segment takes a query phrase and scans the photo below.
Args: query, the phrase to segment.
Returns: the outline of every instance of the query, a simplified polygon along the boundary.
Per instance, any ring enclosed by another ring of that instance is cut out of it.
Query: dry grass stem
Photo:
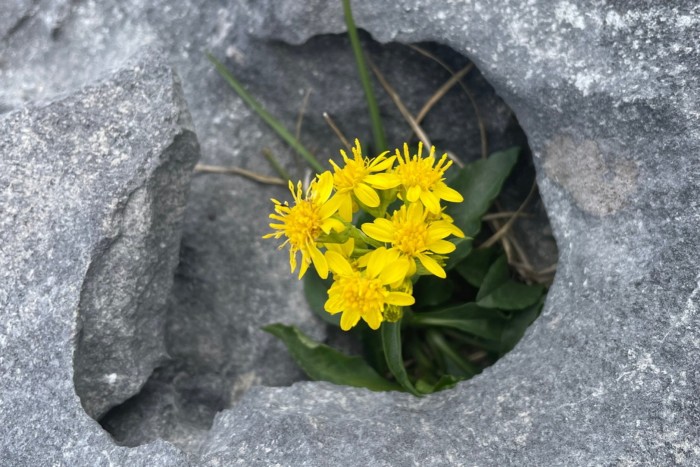
[[[475,113],[480,134],[481,146],[481,154],[484,159],[488,157],[488,144],[485,126],[475,99],[473,95],[460,78],[458,83],[467,97],[471,104]],[[434,61],[449,73],[454,76],[456,73],[452,68],[443,61],[423,48],[413,45],[408,45],[410,48],[424,56]]]
[[[368,64],[374,73],[381,85],[395,104],[402,115],[424,146],[429,148],[433,145],[427,135],[406,107],[398,94],[388,82],[384,76],[371,60],[367,59]],[[460,160],[453,155],[451,156],[448,154],[454,162],[460,168],[464,166],[461,160]]]
[[[347,151],[351,152],[352,148],[348,140],[342,132],[328,113],[324,111],[323,117],[327,124],[345,147]]]
[[[475,66],[471,63],[451,76],[426,102],[416,116],[415,119],[417,123],[421,123],[430,111],[446,94],[450,90]]]
[[[257,182],[265,184],[287,186],[287,181],[277,177],[264,176],[248,170],[233,166],[223,167],[225,166],[217,166],[201,164],[197,164],[193,170],[197,173],[207,173],[216,174],[235,175],[242,176]]]
[[[302,128],[303,121],[306,111],[308,105],[308,101],[311,93],[312,92],[311,88],[307,89],[303,98],[301,106],[298,115],[295,127],[295,138],[299,141]]]
[[[506,235],[515,221],[519,217],[515,214],[488,239],[478,248],[487,248],[491,246],[497,242]],[[537,187],[536,182],[533,182],[532,188],[526,198],[520,206],[516,212],[516,214],[520,214],[524,209],[533,197],[536,192]]]
[[[490,213],[483,216],[481,220],[487,221],[499,219],[509,218],[513,216],[517,216],[523,218],[529,218],[534,217],[530,214],[524,213],[517,214],[515,211],[504,211],[502,212]]]

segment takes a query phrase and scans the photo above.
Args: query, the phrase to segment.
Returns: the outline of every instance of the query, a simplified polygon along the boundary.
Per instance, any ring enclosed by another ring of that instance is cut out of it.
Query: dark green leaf
[[[325,311],[324,305],[328,298],[328,289],[332,283],[332,279],[321,279],[316,272],[314,268],[309,268],[303,279],[304,293],[307,301],[312,311],[325,322],[339,328],[340,324],[340,313],[332,315]]]
[[[449,240],[456,245],[456,249],[454,252],[450,253],[446,262],[445,269],[448,271],[455,267],[458,263],[468,256],[472,251],[473,239],[459,238]]]
[[[292,357],[311,379],[331,382],[335,384],[366,388],[375,391],[401,390],[398,386],[381,377],[378,373],[361,358],[348,356],[323,344],[314,341],[293,326],[288,326],[281,324],[273,324],[264,327],[263,330],[281,339],[287,347]]]
[[[396,379],[399,384],[410,393],[417,396],[422,395],[415,388],[409,379],[408,375],[405,368],[402,355],[401,332],[401,322],[389,323],[391,322],[383,322],[380,328],[384,352],[387,364],[389,369]]]
[[[478,306],[474,303],[468,303],[432,312],[417,313],[407,318],[407,324],[411,326],[416,326],[445,327],[455,329],[488,339],[500,339],[504,320],[501,315],[497,314],[492,310],[485,309]]]
[[[461,193],[464,198],[464,202],[456,204],[448,204],[447,213],[453,217],[456,225],[460,227],[468,237],[474,237],[480,230],[481,219],[500,192],[503,184],[516,162],[520,148],[515,147],[501,152],[494,153],[487,159],[468,164],[457,173],[447,184]]]
[[[465,259],[455,266],[455,270],[470,284],[475,287],[480,288],[488,271],[496,256],[497,252],[495,248],[486,248],[472,251]]]
[[[478,373],[478,367],[462,358],[458,353],[447,341],[442,334],[434,330],[429,330],[426,334],[426,339],[428,343],[437,355],[444,361],[446,369],[446,373],[454,375],[458,377],[469,378]]]
[[[453,293],[454,285],[450,279],[442,279],[438,277],[430,275],[431,276],[421,276],[414,286],[413,295],[416,300],[416,305],[423,307],[440,305],[450,299]]]
[[[424,394],[428,394],[451,388],[455,386],[459,381],[464,380],[452,375],[446,374],[441,376],[439,380],[436,383],[432,384],[422,379],[418,380],[416,383],[416,389]]]
[[[520,310],[528,307],[537,302],[544,292],[544,287],[541,285],[527,285],[510,280],[479,300],[478,299],[477,304],[486,308],[506,310]]]
[[[509,280],[509,273],[507,259],[504,254],[495,261],[490,266],[483,280],[479,291],[477,295],[477,301],[488,295],[493,291]]]
[[[542,309],[544,302],[544,295],[536,304],[521,312],[514,314],[513,318],[507,324],[503,331],[501,339],[501,355],[511,351],[524,334],[526,330],[539,315]]]
[[[482,307],[491,309],[512,310],[520,310],[528,307],[536,303],[542,295],[545,288],[541,285],[528,285],[516,282],[509,278],[508,264],[505,256],[502,256],[492,264],[483,280],[482,285],[477,295],[476,304]]]
[[[389,370],[384,355],[382,345],[381,333],[371,329],[362,320],[353,331],[356,329],[362,344],[363,353],[366,361],[380,374],[388,374]]]

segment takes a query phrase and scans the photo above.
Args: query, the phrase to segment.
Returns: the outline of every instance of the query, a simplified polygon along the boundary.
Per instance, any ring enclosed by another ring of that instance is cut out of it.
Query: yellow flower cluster
[[[463,238],[464,234],[443,211],[441,201],[460,202],[464,200],[459,193],[446,185],[444,175],[452,163],[446,154],[436,161],[434,146],[425,158],[420,142],[416,154],[411,154],[407,144],[390,156],[385,152],[372,159],[363,157],[360,142],[356,139],[351,158],[341,149],[344,167],[330,161],[333,169],[316,176],[304,193],[300,182],[296,187],[290,182],[289,187],[294,199],[294,206],[273,199],[275,212],[270,215],[272,232],[263,238],[286,238],[280,249],[289,244],[290,266],[293,273],[297,268],[297,252],[301,252],[299,279],[303,276],[311,263],[324,280],[332,272],[333,282],[329,289],[325,310],[331,314],[342,313],[340,323],[342,330],[349,330],[362,319],[375,331],[383,321],[398,321],[402,316],[404,307],[415,303],[412,293],[412,279],[420,275],[431,274],[445,279],[444,263],[447,255],[455,250],[455,244],[446,239],[451,236]],[[374,217],[373,222],[363,223],[359,228],[352,224],[353,214],[361,209]]]

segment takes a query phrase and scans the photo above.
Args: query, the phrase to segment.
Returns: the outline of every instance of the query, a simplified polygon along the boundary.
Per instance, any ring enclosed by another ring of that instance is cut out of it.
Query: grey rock
[[[700,125],[696,111],[700,98],[693,71],[700,60],[698,6],[691,2],[669,6],[608,5],[591,2],[501,2],[496,5],[405,1],[398,4],[357,3],[357,21],[380,40],[438,40],[470,56],[518,116],[534,154],[540,188],[560,251],[559,268],[544,311],[515,350],[482,374],[450,391],[417,400],[401,395],[383,395],[320,384],[299,383],[288,389],[261,388],[249,392],[235,409],[219,413],[203,451],[203,464],[252,464],[453,465],[695,465],[700,463],[699,385],[700,335],[697,324],[700,295],[700,238],[696,232],[700,217]],[[306,30],[295,26],[311,24],[304,7],[287,7],[293,14],[270,24],[265,33],[284,40],[303,41]],[[337,25],[337,13],[319,6],[318,29]]]
[[[137,393],[164,356],[165,306],[177,262],[181,227],[191,171],[198,156],[198,145],[175,72],[162,60],[160,52],[151,50],[128,62],[108,78],[67,97],[5,114],[0,120],[0,294],[2,314],[0,338],[0,422],[3,427],[0,456],[4,465],[44,465],[48,460],[57,465],[97,465],[111,463],[144,465],[182,463],[187,459],[181,452],[160,443],[138,450],[119,449],[88,415],[96,416]]]
[[[700,337],[697,325],[700,287],[698,222],[700,218],[700,127],[696,110],[700,104],[695,74],[700,58],[698,6],[688,0],[668,5],[556,1],[479,3],[403,0],[399,2],[354,2],[357,23],[382,42],[440,42],[472,59],[519,119],[534,155],[540,189],[559,247],[559,269],[544,311],[514,351],[479,376],[453,390],[417,400],[401,394],[383,394],[306,382],[283,388],[253,387],[233,408],[220,413],[207,436],[209,414],[234,402],[249,384],[286,384],[298,378],[282,347],[256,329],[269,320],[303,323],[319,338],[324,330],[311,324],[297,283],[287,275],[286,260],[258,238],[265,230],[263,198],[282,195],[284,190],[260,189],[247,180],[201,175],[195,178],[183,234],[182,257],[168,319],[168,349],[180,363],[159,369],[142,393],[102,421],[119,421],[112,432],[130,445],[161,435],[201,454],[194,462],[204,465],[446,465],[501,465],[700,464],[698,374]],[[0,69],[0,105],[7,109],[79,87],[110,63],[142,43],[162,42],[183,77],[183,85],[202,144],[204,162],[268,171],[258,149],[267,143],[295,175],[303,169],[223,84],[199,53],[206,48],[225,60],[268,108],[292,128],[305,88],[335,91],[313,92],[308,109],[324,109],[346,124],[347,134],[361,134],[367,126],[359,87],[337,84],[354,73],[350,54],[339,38],[313,36],[344,31],[338,3],[311,1],[243,1],[206,7],[183,1],[175,8],[163,2],[75,3],[64,14],[43,3],[2,41],[4,66]],[[318,118],[307,117],[303,141],[330,157],[337,146]],[[107,439],[94,424],[63,429],[52,441]],[[164,443],[114,451],[140,459],[169,448]],[[462,147],[479,148],[473,128],[458,131]],[[385,70],[392,83],[401,83],[404,60]],[[21,430],[2,437],[5,443],[24,443]],[[401,123],[397,115],[387,115],[393,129]],[[86,452],[72,446],[65,452]]]

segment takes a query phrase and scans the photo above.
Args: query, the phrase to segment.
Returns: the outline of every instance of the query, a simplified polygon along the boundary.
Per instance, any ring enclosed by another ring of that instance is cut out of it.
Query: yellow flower
[[[384,153],[371,160],[363,157],[360,142],[356,139],[354,148],[352,148],[353,158],[349,158],[344,150],[340,151],[345,164],[341,169],[332,159],[330,162],[334,170],[333,178],[336,191],[335,197],[339,198],[339,213],[341,218],[348,222],[352,220],[353,206],[353,195],[362,203],[368,207],[372,208],[380,206],[380,198],[375,189],[377,183],[386,182],[386,174],[376,174],[392,167],[395,157],[386,158]]]
[[[275,231],[263,236],[263,238],[278,238],[285,236],[286,240],[280,245],[280,249],[289,243],[290,265],[292,273],[297,269],[297,252],[301,252],[301,263],[299,276],[301,280],[312,261],[320,277],[324,278],[328,277],[328,265],[326,259],[317,246],[317,239],[323,233],[329,234],[332,230],[339,232],[345,230],[345,225],[339,220],[333,217],[338,208],[338,203],[329,199],[333,188],[333,178],[331,173],[327,171],[320,175],[310,184],[305,197],[303,192],[301,182],[295,188],[290,180],[289,185],[295,204],[290,207],[287,202],[283,203],[273,199],[275,213],[268,215],[272,219],[279,222],[268,224]]]
[[[404,277],[409,266],[407,261],[399,255],[382,247],[369,253],[369,257],[366,269],[360,270],[353,267],[344,256],[334,251],[327,251],[326,256],[330,267],[334,274],[334,281],[328,291],[329,297],[324,306],[325,310],[332,315],[342,312],[340,323],[341,329],[347,331],[353,327],[362,319],[374,330],[379,328],[383,319],[383,312],[386,306],[409,306],[415,303],[415,299],[408,293],[393,290],[388,286]]]
[[[464,233],[456,226],[447,220],[441,219],[431,221],[427,219],[429,212],[424,210],[421,203],[413,203],[408,206],[404,205],[393,213],[391,219],[378,218],[371,223],[366,223],[361,226],[362,231],[370,237],[380,242],[391,244],[391,249],[410,260],[408,277],[416,273],[416,259],[431,273],[442,278],[447,277],[445,272],[433,255],[447,255],[456,249],[454,244],[444,239],[450,235],[464,238]]]
[[[452,165],[452,161],[447,161],[447,153],[435,164],[435,146],[431,147],[429,154],[427,158],[422,157],[423,144],[419,141],[417,153],[411,157],[407,143],[403,143],[403,155],[396,148],[396,158],[398,165],[394,168],[393,177],[383,184],[381,180],[374,186],[384,189],[401,185],[404,198],[408,202],[413,203],[419,200],[432,214],[439,214],[441,210],[440,199],[451,202],[460,202],[464,200],[461,194],[444,183],[444,173]]]

